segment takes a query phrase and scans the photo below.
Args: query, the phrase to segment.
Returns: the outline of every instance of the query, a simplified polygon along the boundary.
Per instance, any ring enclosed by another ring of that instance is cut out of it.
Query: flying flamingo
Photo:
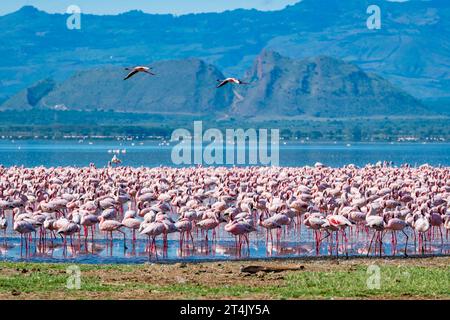
[[[122,161],[115,155],[113,155],[113,157],[110,162],[115,165],[118,165],[122,163]]]
[[[246,85],[250,83],[248,83],[243,81],[236,78],[234,78],[230,77],[223,80],[219,80],[219,79],[216,81],[220,83],[217,86],[217,88],[219,88],[229,83],[237,84],[242,85]]]
[[[152,75],[156,75],[150,71],[151,69],[150,67],[140,66],[135,66],[137,67],[129,68],[125,68],[125,70],[131,70],[129,73],[123,80],[126,80],[130,78],[136,74],[140,72],[143,72]]]

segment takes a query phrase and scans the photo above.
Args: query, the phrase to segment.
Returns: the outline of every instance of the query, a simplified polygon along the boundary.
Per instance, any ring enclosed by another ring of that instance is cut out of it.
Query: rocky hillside
[[[31,7],[25,7],[17,12],[0,17],[0,103],[41,80],[50,77],[60,82],[83,70],[108,66],[118,66],[150,63],[154,61],[181,59],[196,57],[216,66],[228,74],[240,76],[251,66],[256,56],[264,49],[271,49],[291,58],[301,59],[323,55],[334,57],[356,65],[366,72],[376,73],[419,99],[433,99],[437,107],[440,99],[450,99],[450,0],[441,0],[394,2],[383,0],[304,0],[282,10],[271,12],[262,12],[255,10],[237,10],[220,13],[195,14],[180,16],[147,14],[137,11],[130,12],[115,16],[82,15],[82,30],[69,30],[65,27],[67,15],[46,13]],[[381,7],[382,25],[381,30],[368,30],[366,26],[367,6],[377,4]]]
[[[384,115],[411,115],[426,114],[427,110],[420,102],[408,94],[391,85],[388,81],[376,75],[366,73],[356,66],[343,61],[324,56],[298,60],[284,57],[277,53],[270,51],[265,51],[256,60],[252,68],[247,74],[246,78],[252,83],[248,87],[239,88],[240,98],[235,100],[233,111],[236,115],[249,116],[255,115],[262,116],[280,115],[287,116],[296,116],[301,115],[327,117],[344,117]]]
[[[216,90],[216,80],[223,78],[223,74],[213,66],[197,59],[187,59],[185,60],[163,61],[152,64],[156,76],[145,74],[138,74],[125,81],[123,79],[127,72],[121,68],[111,66],[81,71],[56,86],[37,102],[29,98],[30,89],[26,89],[8,101],[4,103],[1,109],[42,108],[78,110],[112,110],[122,112],[200,114],[216,111],[221,111],[232,103],[233,95],[230,87],[223,90]],[[41,82],[31,87],[39,87]]]
[[[407,115],[422,115],[428,113],[427,109],[417,100],[410,95],[400,90],[381,77],[364,72],[358,67],[344,61],[324,56],[298,60],[285,57],[270,50],[261,52],[247,72],[245,78],[249,85],[229,85],[216,89],[217,79],[225,78],[222,72],[213,66],[197,59],[191,59],[156,62],[152,65],[157,76],[138,74],[124,82],[123,77],[128,73],[121,68],[112,66],[82,71],[56,85],[53,80],[43,80],[18,94],[4,103],[0,109],[58,109],[81,110],[110,110],[122,112],[181,114],[214,114],[238,117],[253,117],[266,119],[295,116],[334,117]]]

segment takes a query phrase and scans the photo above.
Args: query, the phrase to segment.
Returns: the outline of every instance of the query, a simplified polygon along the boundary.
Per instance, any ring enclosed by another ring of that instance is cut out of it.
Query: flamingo
[[[85,241],[87,241],[88,233],[88,228],[91,227],[91,233],[92,241],[94,241],[94,233],[95,225],[99,223],[99,219],[97,216],[86,211],[81,217],[80,221],[80,225],[83,226],[84,229]]]
[[[223,80],[218,79],[217,82],[219,82],[218,86],[217,84],[217,88],[219,88],[229,83],[232,83],[241,85],[245,85],[250,84],[239,79],[230,77]]]
[[[419,242],[421,245],[422,250],[422,254],[424,254],[424,243],[426,239],[425,233],[430,229],[430,224],[428,219],[421,215],[417,215],[416,219],[414,223],[414,227],[415,231],[419,233]]]
[[[126,212],[123,221],[122,219],[122,224],[127,228],[132,229],[132,238],[134,242],[136,240],[136,236],[135,234],[136,230],[138,230],[141,224],[141,221],[134,216],[136,216],[136,212],[130,210]]]
[[[150,67],[140,66],[135,66],[137,67],[130,68],[126,68],[124,69],[130,71],[126,77],[122,80],[126,80],[130,78],[136,74],[140,72],[146,73],[152,75],[156,75],[150,71],[151,69]]]
[[[385,221],[384,225],[384,229],[392,231],[394,234],[399,231],[401,231],[404,235],[406,239],[404,251],[404,255],[407,256],[407,249],[409,236],[407,234],[404,230],[408,225],[405,221],[398,218],[390,218],[387,223]],[[395,238],[396,240],[396,235]]]
[[[345,251],[347,256],[348,254],[348,241],[345,230],[346,227],[352,227],[355,225],[351,221],[344,217],[344,216],[336,214],[334,214],[326,216],[327,223],[322,226],[324,227],[328,226],[327,225],[332,228],[332,232],[334,230],[342,232],[343,238],[344,236],[345,246]],[[338,238],[338,233],[336,236],[337,240]],[[337,255],[338,254],[338,250],[336,250]]]
[[[241,237],[243,237],[247,244],[247,249],[249,254],[250,251],[249,246],[249,241],[248,234],[254,231],[256,231],[256,229],[252,224],[245,221],[233,220],[235,221],[230,221],[229,223],[224,226],[225,232],[226,231],[234,235],[239,237],[239,244],[237,244],[238,249],[239,247],[239,251],[240,253],[241,245]]]
[[[143,228],[140,232],[140,234],[149,236],[148,237],[148,242],[150,242],[150,236],[152,239],[151,245],[153,249],[154,248],[156,256],[157,256],[156,240],[155,240],[157,236],[163,234],[166,229],[163,223],[159,222],[151,222]],[[150,254],[151,250],[149,250]]]
[[[127,249],[126,244],[126,237],[125,233],[121,230],[120,230],[124,225],[121,223],[117,221],[113,220],[106,220],[104,216],[100,216],[99,218],[100,224],[99,222],[99,227],[100,231],[107,233],[109,233],[111,242],[113,241],[113,232],[116,231],[122,234],[123,236],[123,244],[125,249]]]
[[[374,230],[374,233],[371,239],[367,253],[367,256],[369,256],[373,241],[376,236],[379,243],[380,253],[379,253],[381,257],[382,251],[382,244],[383,233],[385,228],[385,224],[384,220],[382,216],[377,215],[377,211],[374,206],[370,206],[370,210],[367,212],[366,219],[366,227],[367,227]]]
[[[80,231],[80,226],[76,223],[72,221],[70,221],[70,222],[63,225],[58,229],[57,234],[59,234],[64,240],[64,248],[66,248],[67,240],[67,236],[69,236],[71,241],[71,246],[73,249],[72,237],[74,234]]]
[[[122,161],[115,155],[114,154],[110,162],[113,164],[117,165],[122,163]]]
[[[316,254],[320,254],[319,253],[320,244],[323,239],[321,239],[320,235],[319,230],[323,229],[324,227],[327,223],[326,219],[319,213],[311,213],[313,214],[308,214],[306,218],[303,223],[306,227],[311,229],[314,230],[315,239],[316,245]]]
[[[193,225],[191,221],[186,217],[184,217],[175,222],[175,226],[180,233],[180,248],[182,248],[183,244],[183,239],[184,235],[188,235],[191,239],[194,247],[194,241],[193,236],[191,231],[193,227]]]
[[[267,232],[266,235],[266,243],[268,243],[269,235],[270,234],[271,241],[273,244],[273,239],[272,230],[275,229],[281,229],[282,227],[283,226],[273,219],[269,218],[262,220],[262,215],[263,214],[259,215],[258,224],[259,225],[264,228],[265,228]]]
[[[36,230],[32,223],[29,222],[24,220],[20,220],[22,221],[15,221],[14,223],[13,230],[19,233],[20,233],[21,239],[21,244],[22,242],[23,236],[28,234],[33,233],[31,232],[36,232]],[[26,252],[27,250],[28,252],[28,242],[26,235],[25,237]]]
[[[196,226],[201,229],[205,231],[206,234],[205,239],[206,244],[208,245],[208,234],[209,230],[213,230],[213,241],[215,238],[215,230],[219,225],[222,222],[227,222],[224,220],[219,218],[219,213],[215,212],[205,212],[204,217],[204,218],[196,223]],[[212,214],[209,218],[208,213]]]

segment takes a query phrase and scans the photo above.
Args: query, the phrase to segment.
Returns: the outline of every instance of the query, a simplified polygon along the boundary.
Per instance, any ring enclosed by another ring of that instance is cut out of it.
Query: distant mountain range
[[[223,78],[222,73],[213,66],[197,59],[188,59],[184,60],[163,61],[152,64],[156,77],[140,73],[126,81],[122,80],[128,72],[118,67],[110,66],[81,71],[56,86],[53,80],[44,80],[24,90],[4,103],[0,108],[3,109],[40,108],[82,110],[112,110],[121,112],[202,114],[214,111],[220,111],[232,103],[233,95],[229,89],[215,90],[216,79]]]
[[[412,114],[421,115],[430,113],[421,103],[410,95],[394,87],[381,77],[366,73],[359,68],[343,61],[323,56],[301,60],[291,59],[272,51],[263,51],[256,59],[253,66],[246,74],[245,80],[249,81],[249,85],[216,87],[217,79],[223,79],[224,75],[217,68],[198,59],[190,59],[155,62],[153,66],[157,76],[139,74],[125,81],[122,79],[127,72],[120,68],[111,66],[81,71],[59,84],[52,79],[43,80],[24,90],[4,103],[0,109],[20,109],[107,110],[126,112],[173,114],[192,114],[197,115],[216,114],[228,117],[279,118],[297,116],[330,117],[355,116],[382,116]]]
[[[382,0],[304,0],[279,11],[236,10],[219,13],[195,14],[181,16],[144,14],[138,10],[115,16],[82,15],[82,30],[67,30],[66,24],[67,15],[46,13],[29,6],[0,18],[0,103],[4,102],[2,108],[52,107],[84,109],[94,108],[119,110],[200,113],[230,111],[232,115],[251,116],[276,114],[280,112],[286,115],[330,115],[349,116],[357,114],[409,112],[420,115],[424,109],[411,95],[425,103],[432,101],[435,111],[450,103],[450,0],[409,1],[401,3]],[[123,65],[150,64],[162,69],[156,78],[145,77],[129,83],[121,83]],[[219,92],[209,85],[221,76],[225,76],[250,77],[255,83],[248,87],[226,88]],[[368,30],[366,26],[367,7],[373,4],[381,6],[382,26],[380,30]],[[286,58],[275,56],[258,58],[266,60],[267,66],[263,68],[264,78],[258,71],[259,60],[255,60],[263,49],[277,51]],[[271,59],[278,60],[271,67]]]
[[[385,116],[409,114],[414,115],[423,115],[429,113],[425,107],[415,98],[393,86],[386,80],[378,76],[362,71],[359,67],[334,58],[323,56],[298,60],[284,57],[277,53],[270,51],[264,51],[256,60],[245,78],[253,84],[244,88],[234,101],[233,111],[239,115],[252,116],[267,118],[285,116],[345,117],[366,116]]]

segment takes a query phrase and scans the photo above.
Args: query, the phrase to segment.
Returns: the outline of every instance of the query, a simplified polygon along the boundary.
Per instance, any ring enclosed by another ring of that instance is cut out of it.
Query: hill
[[[246,116],[258,115],[256,117],[291,116],[338,117],[372,116],[415,115],[428,114],[427,110],[417,99],[393,86],[386,80],[376,75],[366,73],[356,66],[334,58],[322,56],[299,60],[284,57],[275,52],[265,51],[256,59],[252,68],[247,74],[247,78],[252,84],[247,88],[243,88],[240,92],[241,99],[235,99],[233,111],[236,115]]]
[[[413,0],[401,3],[381,0],[375,2],[380,6],[382,15],[382,26],[380,30],[368,30],[366,26],[367,8],[374,1],[362,0],[305,0],[279,11],[263,12],[255,10],[237,10],[220,13],[193,14],[180,16],[147,14],[139,11],[134,11],[115,16],[82,15],[82,30],[69,30],[65,27],[67,15],[46,13],[31,7],[25,7],[14,13],[0,17],[0,88],[0,103],[42,79],[50,78],[60,82],[84,70],[109,66],[120,66],[149,63],[162,60],[182,60],[192,56],[217,66],[228,75],[241,76],[252,64],[256,56],[264,49],[270,49],[292,58],[302,59],[322,55],[334,57],[356,65],[366,72],[376,73],[419,99],[432,99],[435,104],[450,97],[450,2],[446,0],[435,0],[425,1]]]
[[[223,74],[213,66],[197,59],[187,59],[185,60],[161,61],[153,64],[155,76],[144,74],[138,74],[124,82],[123,78],[128,73],[121,68],[112,66],[96,68],[78,72],[73,76],[54,87],[33,104],[29,98],[31,89],[42,86],[41,82],[21,92],[3,104],[0,109],[29,109],[33,108],[48,109],[91,110],[112,110],[120,112],[189,114],[201,114],[223,110],[232,102],[233,94],[230,88],[224,88],[224,90],[215,90],[216,79],[223,78]]]
[[[198,59],[163,61],[153,63],[155,75],[138,74],[126,81],[122,80],[126,72],[121,68],[112,66],[83,71],[56,85],[53,80],[43,80],[21,92],[4,103],[0,109],[20,110],[27,109],[78,110],[84,111],[101,110],[110,110],[118,112],[129,112],[180,115],[215,115],[229,117],[251,117],[259,119],[283,118],[295,116],[304,117],[343,117],[368,116],[425,115],[430,113],[417,99],[390,84],[387,80],[375,75],[366,73],[358,67],[341,60],[323,56],[299,60],[286,57],[272,51],[263,51],[255,60],[253,66],[246,73],[245,80],[251,84],[242,86],[229,85],[216,89],[216,80],[225,77],[220,70]]]

